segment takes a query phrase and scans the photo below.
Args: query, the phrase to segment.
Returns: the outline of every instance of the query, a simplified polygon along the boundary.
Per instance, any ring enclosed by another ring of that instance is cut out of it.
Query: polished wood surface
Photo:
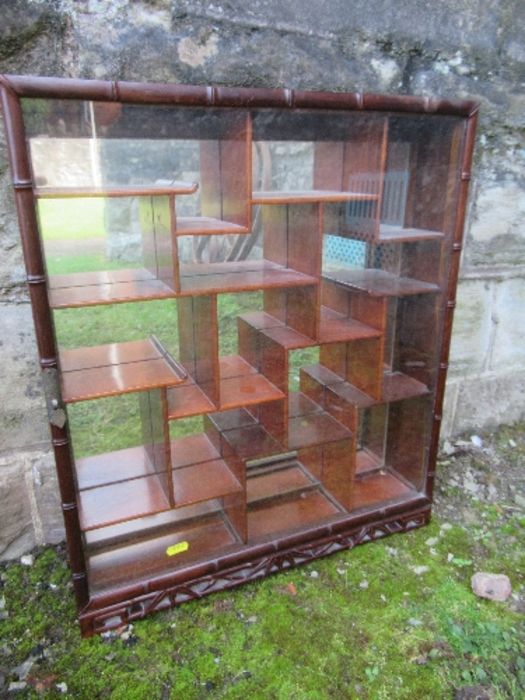
[[[245,227],[228,221],[224,221],[210,217],[177,217],[176,224],[176,235],[180,236],[195,235],[217,235],[235,233],[240,234],[249,233],[249,229]]]
[[[266,537],[274,536],[278,533],[291,532],[312,524],[325,522],[332,519],[342,511],[321,492],[317,491],[309,491],[283,501],[278,501],[250,509],[248,513],[248,526],[249,540],[256,542]]]
[[[366,269],[364,270],[342,270],[332,271],[326,276],[339,284],[358,290],[366,292],[373,296],[394,296],[399,297],[420,294],[440,292],[439,286],[408,278],[400,278],[393,274],[380,269]]]
[[[239,542],[221,516],[215,516],[189,525],[174,529],[171,533],[104,552],[94,554],[89,557],[89,582],[94,593],[128,584],[130,579],[134,581],[147,580],[152,576],[170,572],[175,568],[184,566],[191,562],[208,556],[215,557],[217,552],[224,552]],[[168,556],[167,549],[181,542],[187,542],[188,548],[173,556]]]
[[[62,372],[61,378],[62,398],[67,403],[75,402],[178,384],[186,379],[181,367],[179,371],[166,361],[159,349],[151,340],[115,343],[99,346],[60,350],[59,356]]]
[[[186,195],[195,193],[198,189],[198,183],[191,183],[175,181],[167,184],[103,186],[105,187],[88,186],[84,187],[68,186],[59,187],[49,186],[40,186],[33,189],[36,197],[41,199],[52,198],[99,198],[132,197],[166,195]]]
[[[367,201],[377,199],[377,195],[373,193],[346,192],[331,190],[323,190],[304,191],[261,191],[253,193],[252,200],[253,204],[265,204],[270,205],[331,202],[360,201]]]

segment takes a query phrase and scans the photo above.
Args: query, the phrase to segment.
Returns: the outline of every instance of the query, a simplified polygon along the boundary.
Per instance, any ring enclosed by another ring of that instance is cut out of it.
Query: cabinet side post
[[[457,287],[466,213],[477,120],[477,106],[469,116],[466,123],[461,160],[460,182],[453,229],[453,237],[446,291],[447,297],[439,358],[439,367],[436,390],[432,431],[430,443],[426,490],[426,495],[432,500],[435,477],[435,470],[439,441],[443,402],[447,375],[449,354]]]
[[[44,261],[40,242],[32,177],[27,149],[22,111],[19,99],[7,80],[3,76],[0,82],[0,93],[11,172],[30,297],[41,370],[52,370],[57,367],[57,351],[54,334],[52,314],[48,302]],[[79,610],[88,603],[88,593],[86,569],[84,558],[68,429],[61,421],[54,421],[52,411],[58,407],[55,402],[62,403],[59,395],[50,407],[50,427],[65,526],[69,561],[72,572],[76,600]]]

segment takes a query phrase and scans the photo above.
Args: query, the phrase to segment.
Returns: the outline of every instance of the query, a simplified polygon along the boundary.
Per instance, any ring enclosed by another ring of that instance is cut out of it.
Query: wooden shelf
[[[413,228],[407,228],[381,223],[379,234],[379,242],[413,242],[423,240],[439,240],[444,238],[444,233],[437,231]]]
[[[141,268],[126,270],[90,272],[86,273],[76,273],[64,275],[53,275],[49,277],[49,284],[48,297],[51,308],[56,309],[118,303],[156,299],[174,298],[175,294],[173,288],[166,283],[154,277],[152,273]]]
[[[234,429],[224,431],[220,434],[238,457],[244,461],[248,461],[277,455],[284,454],[285,450],[281,444],[275,439],[260,425],[256,424]]]
[[[224,553],[235,546],[239,547],[239,542],[223,515],[219,513],[188,524],[173,528],[170,533],[115,548],[89,556],[88,561],[89,581],[91,589],[96,593],[143,580],[150,580],[152,576],[168,573],[179,567],[183,567],[195,561],[217,556],[217,552]],[[173,556],[168,556],[167,549],[181,542],[187,543],[187,548]]]
[[[173,532],[177,527],[186,526],[193,522],[204,519],[212,515],[217,515],[222,509],[221,500],[211,500],[157,513],[129,521],[124,521],[116,524],[93,530],[84,533],[84,538],[87,550],[91,553],[104,550],[125,544],[136,543],[156,536]]]
[[[183,371],[167,360],[157,345],[151,340],[143,340],[64,350],[59,351],[59,360],[62,371],[61,376],[62,399],[66,403],[70,403],[175,385],[183,382],[186,378]]]
[[[245,234],[250,232],[250,229],[240,225],[225,221],[209,217],[177,217],[176,222],[176,230],[175,232],[177,236],[206,235],[237,234]]]
[[[170,388],[168,392],[168,416],[170,420],[218,411],[224,411],[238,407],[259,404],[284,398],[284,394],[280,390],[240,356],[224,356],[219,359],[219,403],[215,405],[202,389],[190,378],[184,385]]]
[[[341,510],[318,489],[301,492],[286,500],[279,500],[261,505],[252,505],[248,512],[248,536],[251,541],[256,541],[274,536],[281,532],[292,532],[311,525],[329,522],[341,514]]]
[[[318,413],[323,411],[321,406],[301,392],[290,392],[288,404],[288,414],[290,418],[307,415],[311,413]]]
[[[377,269],[362,269],[356,270],[342,269],[328,272],[324,276],[328,279],[348,288],[366,292],[372,296],[383,297],[393,296],[400,297],[419,294],[439,293],[440,289],[437,285],[409,278],[399,277],[386,271]]]
[[[304,492],[317,486],[317,482],[313,480],[311,476],[307,474],[302,466],[297,462],[292,462],[289,466],[262,473],[248,474],[247,485],[247,499],[249,504],[252,504],[273,499],[285,497],[293,493]]]
[[[400,499],[404,499],[416,496],[417,492],[409,487],[402,481],[388,471],[381,471],[363,475],[356,479],[354,487],[354,497],[353,499],[354,509],[364,508]]]
[[[216,410],[216,406],[200,388],[197,384],[187,382],[179,387],[168,388],[168,419],[171,420],[199,415]]]
[[[206,434],[201,433],[199,434],[182,437],[171,441],[171,456],[172,466],[174,470],[205,462],[211,461],[220,458],[220,454]]]
[[[269,205],[333,202],[364,201],[374,201],[378,200],[378,195],[369,193],[346,192],[334,190],[312,190],[310,191],[261,191],[253,192],[252,201],[253,204],[271,204]]]
[[[34,188],[34,193],[36,197],[41,199],[56,198],[104,198],[149,196],[172,195],[187,195],[195,193],[198,189],[198,184],[176,181],[163,185],[143,185],[137,184],[94,187],[96,186],[78,187],[74,186],[70,187],[53,187],[43,186]]]
[[[288,424],[288,448],[292,451],[344,440],[351,440],[353,436],[351,432],[327,413],[323,412],[318,412],[290,418]]]
[[[427,386],[411,377],[400,372],[385,372],[382,385],[382,401],[386,403],[394,402],[415,397],[429,394],[429,390]]]
[[[78,487],[80,491],[143,477],[154,474],[154,468],[146,451],[142,445],[97,455],[75,459]]]
[[[243,488],[222,459],[215,460],[178,468],[173,470],[173,479],[175,499],[175,505],[178,507],[242,492]]]
[[[82,530],[86,531],[166,510],[170,508],[169,502],[157,475],[151,475],[146,477],[102,486],[79,492],[79,517]]]
[[[325,306],[321,306],[319,340],[320,343],[342,342],[349,342],[364,338],[380,337],[382,332],[365,324],[345,316]]]
[[[357,450],[356,455],[356,475],[364,474],[376,471],[384,466],[383,462],[376,454],[365,448]]]
[[[257,260],[225,263],[193,264],[181,264],[180,273],[181,295],[191,295],[246,291],[283,287],[306,286],[317,285],[316,278],[267,260]]]

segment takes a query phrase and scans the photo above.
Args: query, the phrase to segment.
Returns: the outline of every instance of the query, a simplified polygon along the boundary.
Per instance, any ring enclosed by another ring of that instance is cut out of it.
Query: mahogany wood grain
[[[296,271],[265,261],[242,261],[238,262],[220,264],[216,263],[205,265],[183,264],[180,269],[181,283],[181,294],[186,295],[194,295],[258,290],[268,288],[302,286],[315,284],[317,280],[312,277]]]
[[[377,269],[354,270],[342,269],[325,273],[328,278],[351,289],[355,289],[366,292],[371,295],[380,297],[387,296],[393,296],[400,297],[410,295],[434,293],[441,291],[437,285],[409,278],[398,277],[391,273]]]
[[[89,186],[84,187],[68,186],[59,187],[47,186],[41,186],[33,188],[36,197],[41,199],[54,198],[111,198],[152,196],[173,195],[187,195],[195,193],[198,189],[198,184],[179,181],[174,181],[168,184],[158,185],[153,184],[137,185],[125,185],[101,187]]]
[[[289,419],[288,436],[288,448],[291,450],[296,450],[346,439],[351,441],[352,433],[340,423],[325,412],[313,413],[291,418]]]
[[[173,370],[163,359],[149,359],[147,360],[131,362],[64,372],[61,377],[62,396],[65,403],[71,403],[105,397],[146,390],[157,387],[163,387],[178,384],[185,379]]]
[[[245,234],[251,230],[246,226],[237,224],[230,221],[226,221],[209,217],[177,217],[176,224],[176,230],[175,232],[177,236],[199,235]]]
[[[77,480],[79,491],[111,483],[115,483],[154,474],[155,468],[143,446],[138,446],[107,453],[75,459]]]
[[[178,319],[180,332],[179,345],[180,360],[195,382],[214,404],[219,404],[219,366],[218,343],[217,301],[215,295],[182,298],[178,300],[177,307]]]
[[[330,521],[341,512],[321,491],[309,491],[301,495],[285,500],[267,504],[255,508],[251,507],[248,512],[248,533],[250,543],[275,535],[280,532],[292,532],[308,525]]]
[[[444,238],[444,233],[440,231],[435,231],[424,229],[410,228],[406,228],[389,224],[381,223],[379,231],[379,241],[387,243],[396,243],[417,241],[424,240],[440,240]]]
[[[325,488],[345,509],[349,510],[352,508],[354,484],[355,464],[355,443],[353,439],[349,439],[340,441],[332,442],[323,445],[322,483]]]
[[[303,491],[313,486],[315,483],[297,463],[292,463],[289,467],[250,476],[247,480],[247,495],[248,505],[261,501],[289,495],[294,492]]]
[[[140,393],[139,398],[139,404],[141,420],[142,438],[145,450],[153,466],[170,506],[174,506],[173,484],[171,470],[170,440],[167,416],[167,404],[166,393],[163,388]]]
[[[294,204],[303,204],[327,202],[370,201],[377,200],[377,194],[373,193],[329,190],[323,190],[302,191],[258,191],[253,193],[252,199],[252,203],[257,204],[271,205]]]
[[[173,483],[176,506],[183,506],[224,496],[242,491],[242,487],[221,458],[211,461],[194,464],[188,466],[180,467],[173,471]]]
[[[319,341],[321,343],[346,342],[364,338],[380,337],[381,332],[371,326],[337,312],[325,306],[321,306]]]
[[[177,469],[215,460],[220,458],[220,453],[213,444],[205,433],[187,436],[171,440],[171,460],[173,469]]]
[[[48,293],[50,307],[54,309],[70,308],[148,300],[173,298],[175,295],[174,290],[163,281],[155,279],[115,283],[83,286],[76,285],[69,287],[51,288]]]
[[[199,415],[216,409],[216,405],[212,402],[205,392],[197,384],[191,383],[184,383],[183,385],[168,388],[168,419],[171,420]]]
[[[369,507],[381,503],[386,503],[395,499],[405,499],[416,494],[416,492],[408,487],[404,482],[387,472],[380,472],[368,475],[364,475],[355,481],[353,496],[353,505],[354,509]]]
[[[143,516],[148,514],[170,509],[169,500],[157,475],[147,476],[148,477],[134,479],[121,483],[105,485],[100,487],[79,492],[79,513],[82,530],[88,530]]]
[[[260,425],[255,425],[224,431],[221,435],[222,439],[233,449],[240,459],[244,461],[280,454],[285,451],[282,445],[268,434]]]
[[[369,472],[376,471],[384,465],[384,462],[376,455],[366,448],[357,450],[356,455],[356,474],[365,474]]]

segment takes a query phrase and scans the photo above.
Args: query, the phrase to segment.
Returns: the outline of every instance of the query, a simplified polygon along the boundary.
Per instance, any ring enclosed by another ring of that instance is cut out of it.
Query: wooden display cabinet
[[[213,591],[225,589],[378,537],[424,525],[430,517],[436,455],[476,119],[477,104],[423,98],[199,87],[1,76],[0,85],[4,120],[41,364],[43,371],[69,554],[82,634],[94,634]]]

